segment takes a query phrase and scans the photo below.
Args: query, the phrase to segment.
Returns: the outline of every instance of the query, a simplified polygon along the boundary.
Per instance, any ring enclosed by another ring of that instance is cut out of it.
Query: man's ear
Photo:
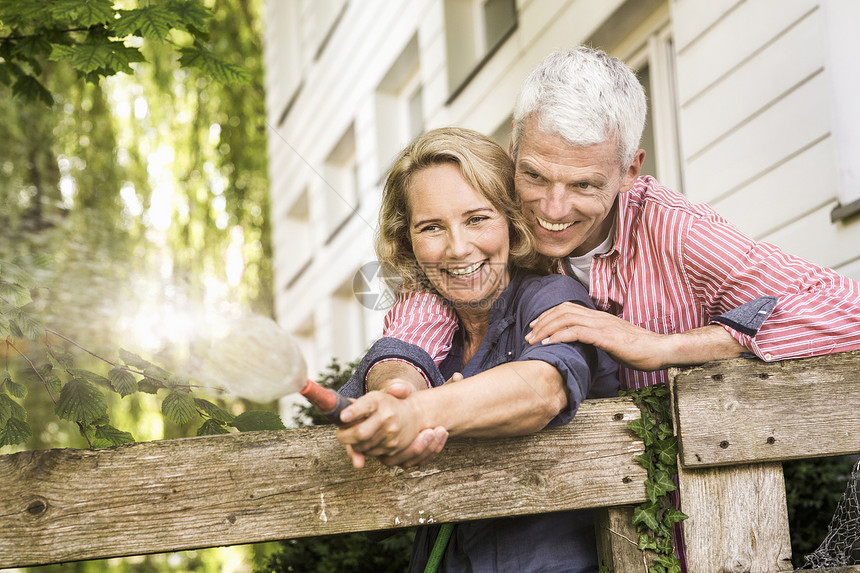
[[[645,157],[645,152],[643,149],[639,149],[635,154],[633,159],[625,174],[621,187],[621,191],[624,192],[630,189],[640,174]]]

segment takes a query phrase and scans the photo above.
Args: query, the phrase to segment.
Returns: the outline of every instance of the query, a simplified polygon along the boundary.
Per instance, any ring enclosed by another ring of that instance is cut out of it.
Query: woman
[[[357,468],[363,464],[363,455],[379,456],[386,463],[423,463],[437,450],[420,442],[421,434],[435,429],[452,436],[495,437],[521,435],[570,421],[583,398],[614,395],[618,388],[613,364],[593,347],[577,343],[528,346],[524,340],[530,322],[546,310],[565,300],[590,305],[589,297],[581,285],[568,277],[534,272],[549,265],[536,256],[529,227],[517,209],[513,184],[513,165],[504,150],[484,136],[468,130],[445,127],[419,137],[399,155],[385,182],[376,248],[379,259],[399,271],[402,291],[426,291],[443,297],[460,324],[446,358],[437,367],[424,350],[389,337],[375,343],[341,393],[358,399],[341,414],[347,425],[337,430],[338,439],[345,444]],[[446,550],[442,569],[496,571],[593,571],[598,569],[591,512],[580,511],[459,523]],[[438,529],[422,528],[416,537],[410,569],[421,569]],[[462,381],[444,384],[457,373]],[[364,393],[364,386],[384,389]]]

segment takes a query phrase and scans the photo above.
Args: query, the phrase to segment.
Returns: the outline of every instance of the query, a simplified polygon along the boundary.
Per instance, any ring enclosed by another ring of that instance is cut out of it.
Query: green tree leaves
[[[261,411],[247,411],[236,417],[231,424],[240,431],[277,430],[286,429],[279,416],[275,412]]]
[[[138,391],[138,384],[133,374],[126,369],[115,365],[108,373],[108,378],[113,389],[123,397],[130,395]]]
[[[144,57],[137,48],[128,47],[121,43],[113,41],[99,41],[68,45],[54,44],[49,59],[56,61],[67,61],[76,69],[86,74],[95,71],[100,75],[112,75],[118,72],[133,73],[130,63],[144,61]]]
[[[107,415],[107,403],[103,394],[89,382],[80,378],[74,378],[63,386],[58,400],[55,407],[55,411],[60,418],[85,425],[89,425]]]
[[[193,397],[189,393],[181,391],[173,391],[165,397],[162,403],[162,413],[169,419],[175,423],[180,424],[184,424],[191,420],[196,411]]]
[[[133,73],[132,63],[146,61],[138,45],[130,45],[127,40],[134,37],[161,44],[166,43],[173,29],[193,37],[193,45],[181,48],[180,64],[195,68],[214,80],[225,83],[247,83],[249,74],[240,66],[217,59],[205,42],[211,12],[198,0],[172,0],[148,3],[131,9],[116,9],[112,0],[1,0],[0,6],[0,82],[11,87],[14,95],[51,105],[54,98],[41,82],[43,58],[68,63],[89,81],[96,82],[101,78],[119,73]],[[170,38],[170,44],[188,44],[186,35]]]
[[[210,52],[195,45],[194,47],[188,48],[183,48],[181,51],[180,64],[186,67],[191,67],[196,68],[219,83],[233,84],[246,84],[249,80],[249,73],[243,67],[225,62],[213,56]]]
[[[151,5],[132,10],[118,10],[119,18],[113,29],[119,38],[133,35],[160,42],[164,40],[172,28],[170,11],[161,6],[155,5]]]
[[[10,418],[4,426],[0,430],[0,447],[10,445],[14,445],[27,441],[32,435],[32,431],[29,425],[26,421],[19,418]]]

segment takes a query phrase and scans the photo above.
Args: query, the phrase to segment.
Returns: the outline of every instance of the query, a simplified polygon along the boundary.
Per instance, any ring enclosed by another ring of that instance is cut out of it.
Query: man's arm
[[[620,364],[626,367],[644,371],[659,370],[674,366],[684,366],[704,363],[713,360],[737,357],[749,351],[735,340],[725,328],[719,325],[708,325],[681,333],[671,334],[660,334],[646,330],[608,313],[587,308],[578,304],[566,302],[546,311],[532,323],[532,330],[526,337],[528,344],[542,344],[575,341],[591,344],[605,351]]]
[[[402,293],[398,295],[394,305],[388,312],[384,320],[383,337],[391,337],[416,346],[424,350],[432,358],[436,365],[440,364],[450,350],[454,333],[458,328],[458,321],[454,312],[438,295],[423,292],[421,293]]]

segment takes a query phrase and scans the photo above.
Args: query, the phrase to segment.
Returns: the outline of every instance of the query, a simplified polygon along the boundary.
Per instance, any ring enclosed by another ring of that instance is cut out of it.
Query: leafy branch
[[[87,81],[98,83],[99,79],[121,72],[133,74],[132,63],[147,61],[139,47],[145,41],[173,44],[180,53],[180,65],[195,69],[221,83],[247,83],[251,76],[243,67],[215,58],[208,44],[208,23],[213,14],[198,0],[156,0],[130,10],[114,8],[114,0],[0,0],[0,33],[7,32],[0,39],[0,82],[12,88],[13,95],[53,105],[53,96],[40,80],[46,60],[67,62]],[[175,30],[192,41],[178,42],[169,38]]]
[[[6,340],[5,369],[0,376],[0,447],[25,442],[33,435],[25,408],[18,402],[28,395],[28,386],[13,379],[9,363],[10,350],[23,359],[33,378],[41,383],[54,405],[55,414],[60,418],[75,423],[91,448],[102,448],[135,441],[132,434],[111,426],[105,392],[115,392],[123,398],[138,392],[157,394],[162,390],[166,392],[161,404],[162,415],[176,424],[185,424],[199,416],[203,421],[196,435],[225,434],[232,428],[241,431],[284,429],[283,423],[277,413],[265,411],[248,411],[236,416],[211,401],[193,395],[192,390],[201,386],[192,384],[186,378],[172,373],[123,348],[118,350],[118,360],[111,360],[96,353],[60,333],[45,327],[35,310],[31,290],[35,287],[33,279],[24,269],[23,260],[17,259],[12,262],[0,261],[0,337]],[[75,356],[60,344],[52,343],[51,337],[57,338],[99,360],[110,368],[106,376],[93,371],[75,367]],[[45,360],[37,365],[23,344],[41,343],[45,350]]]

